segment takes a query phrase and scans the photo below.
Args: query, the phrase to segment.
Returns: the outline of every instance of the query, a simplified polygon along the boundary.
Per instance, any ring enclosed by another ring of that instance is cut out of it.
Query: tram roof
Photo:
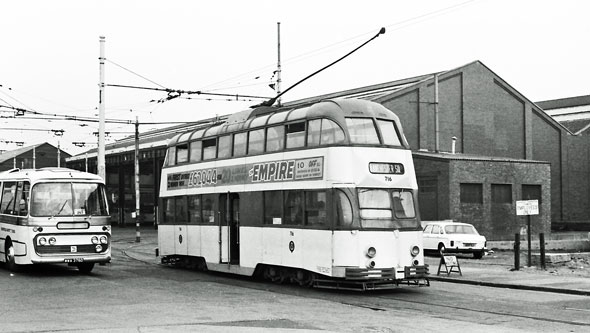
[[[212,125],[199,127],[195,129],[178,134],[171,138],[167,145],[173,145],[179,142],[186,142],[201,138],[210,137],[227,133],[231,133],[264,126],[316,117],[328,117],[342,121],[346,117],[376,117],[384,119],[391,119],[399,123],[399,118],[393,113],[380,104],[366,100],[354,99],[335,98],[312,103],[294,106],[272,107],[259,107],[230,115],[225,121]]]
[[[0,180],[17,179],[27,179],[33,182],[41,180],[75,179],[80,180],[89,180],[104,183],[101,177],[97,175],[67,168],[58,168],[52,167],[54,168],[26,169],[13,169],[0,172]]]

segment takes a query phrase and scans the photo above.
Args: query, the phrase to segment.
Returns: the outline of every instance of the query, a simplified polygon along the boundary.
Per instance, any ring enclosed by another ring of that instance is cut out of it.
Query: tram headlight
[[[49,241],[49,245],[54,245],[56,242],[56,238],[54,237],[50,237],[48,243]]]
[[[370,247],[367,249],[366,256],[370,258],[371,258],[375,257],[376,253],[376,249],[374,247]]]
[[[420,247],[416,245],[414,245],[413,247],[412,245],[411,251],[411,255],[415,257],[416,256],[420,253]]]
[[[95,249],[97,253],[98,252],[101,252],[103,248],[102,249],[102,245],[96,245]]]
[[[39,245],[43,246],[47,244],[47,241],[45,237],[40,237],[38,240]]]
[[[97,236],[93,236],[91,239],[92,244],[96,244],[95,245],[99,243],[99,240]]]
[[[100,239],[100,243],[103,244],[107,244],[108,242],[108,240],[106,236],[101,236]]]

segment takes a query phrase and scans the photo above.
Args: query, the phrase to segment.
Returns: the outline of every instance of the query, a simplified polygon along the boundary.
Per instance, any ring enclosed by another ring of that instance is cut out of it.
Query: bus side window
[[[0,213],[7,214],[12,214],[14,210],[14,204],[16,192],[16,182],[4,182],[3,186],[2,197],[0,204]]]
[[[202,214],[203,222],[206,223],[214,223],[215,221],[215,216],[214,205],[215,195],[211,194],[205,194],[207,195],[202,195]]]
[[[186,223],[188,222],[187,209],[187,201],[186,196],[175,197],[175,219],[176,223]]]
[[[23,216],[29,215],[28,214],[28,213],[29,190],[30,186],[28,182],[19,182],[18,185],[17,197],[18,199],[18,206],[16,207],[18,210],[18,215]]]
[[[321,132],[321,145],[326,145],[338,143],[341,143],[345,141],[345,136],[344,132],[340,126],[336,123],[331,120],[327,119],[322,119]]]

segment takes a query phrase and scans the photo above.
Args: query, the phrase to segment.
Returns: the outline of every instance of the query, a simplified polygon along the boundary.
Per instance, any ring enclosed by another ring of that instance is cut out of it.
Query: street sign
[[[516,215],[539,215],[538,200],[519,200],[521,201],[516,201]]]

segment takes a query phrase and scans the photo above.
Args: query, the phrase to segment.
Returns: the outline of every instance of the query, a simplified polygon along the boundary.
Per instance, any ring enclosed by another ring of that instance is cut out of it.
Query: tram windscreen
[[[412,192],[407,190],[373,189],[358,189],[358,194],[361,222],[362,229],[405,229],[409,228],[414,229],[420,227],[419,222],[416,218],[415,209]]]
[[[34,186],[31,193],[31,216],[37,216],[104,216],[108,215],[108,210],[104,186],[96,183],[76,183],[55,182],[51,183],[39,183]]]

